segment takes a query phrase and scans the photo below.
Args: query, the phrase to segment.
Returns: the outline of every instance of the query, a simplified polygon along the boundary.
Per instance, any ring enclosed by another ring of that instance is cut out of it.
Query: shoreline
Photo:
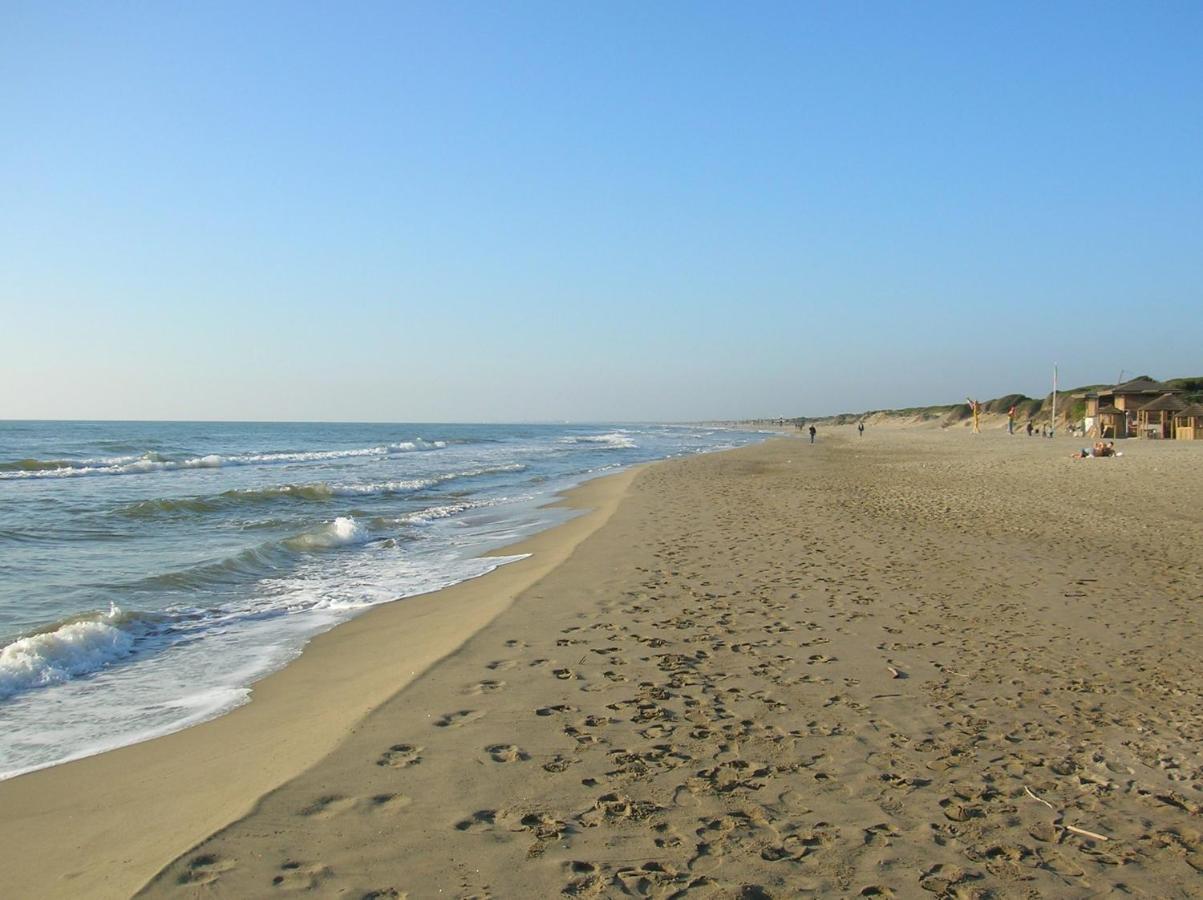
[[[248,814],[261,798],[324,757],[351,733],[358,722],[456,649],[502,612],[523,591],[568,557],[579,543],[606,522],[637,474],[654,461],[590,479],[555,496],[546,506],[580,509],[583,513],[513,544],[485,552],[481,557],[526,556],[464,582],[377,606],[312,638],[294,660],[252,684],[249,701],[231,711],[179,731],[0,780],[0,857],[8,889],[18,896],[69,894],[122,897],[135,893],[164,866],[211,833]],[[366,669],[357,661],[390,655],[407,659],[398,669]],[[119,853],[110,845],[113,832],[125,833]],[[166,803],[163,798],[185,793],[188,804]],[[63,837],[63,822],[70,822],[70,840]]]
[[[355,640],[325,640],[308,667],[322,677],[324,655],[349,681],[322,695],[350,697],[355,708],[320,708],[301,678],[282,678],[274,735],[230,727],[240,761],[279,769],[315,736],[314,761],[264,792],[189,730],[159,741],[158,774],[149,780],[130,751],[107,785],[86,784],[92,841],[76,838],[77,799],[58,769],[30,775],[59,791],[54,805],[32,792],[22,824],[0,824],[0,860],[17,895],[247,898],[297,890],[348,897],[672,896],[1094,896],[1110,892],[1190,897],[1203,870],[1200,669],[1203,527],[1197,518],[1203,445],[1137,444],[1122,459],[1071,461],[1064,442],[919,431],[826,429],[816,442],[787,437],[725,452],[666,460],[583,485],[568,500],[596,510],[534,537],[548,541],[541,568],[502,599],[490,584],[535,556],[424,599],[428,615],[381,616]],[[407,640],[426,648],[433,626],[448,648],[425,668],[408,664],[374,706],[355,693],[363,674],[390,670]],[[165,808],[188,828],[167,840],[137,813],[162,816]],[[230,780],[244,800],[214,819],[212,796]],[[96,797],[108,797],[113,832],[96,831]]]
[[[1203,869],[1203,784],[1197,754],[1203,719],[1199,697],[1203,524],[1186,516],[1203,498],[1197,475],[1203,446],[1136,446],[1120,460],[1074,461],[1060,442],[908,432],[831,432],[814,444],[794,438],[665,462],[641,471],[604,526],[456,651],[366,717],[333,752],[159,872],[139,894],[149,898],[266,896],[289,891],[352,897],[697,896],[701,898],[823,896],[1095,896],[1110,892],[1189,897]]]

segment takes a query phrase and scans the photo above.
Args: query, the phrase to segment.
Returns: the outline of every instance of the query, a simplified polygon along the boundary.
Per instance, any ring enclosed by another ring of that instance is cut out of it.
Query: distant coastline
[[[967,402],[926,406],[870,410],[817,416],[800,416],[750,419],[737,424],[748,426],[798,426],[805,424],[836,426],[863,422],[867,425],[909,425],[945,428],[971,426],[972,415]],[[984,426],[1005,426],[1009,410],[1014,406],[1016,423],[1048,423],[1053,409],[1053,392],[1042,398],[1033,398],[1020,393],[1007,394],[990,400],[981,401],[981,421]],[[1056,426],[1061,427],[1080,422],[1084,413],[1084,403],[1077,395],[1113,387],[1105,384],[1094,384],[1056,391]],[[1182,391],[1185,400],[1192,403],[1203,401],[1203,375],[1168,379],[1163,382],[1166,386]]]

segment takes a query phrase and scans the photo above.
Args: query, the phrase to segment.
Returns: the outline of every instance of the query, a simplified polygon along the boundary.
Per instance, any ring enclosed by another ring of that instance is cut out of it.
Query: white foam
[[[417,490],[437,484],[440,479],[429,478],[423,479],[398,480],[380,483],[346,484],[339,484],[330,486],[330,490],[333,496],[341,496],[345,497],[396,493]]]
[[[616,431],[597,435],[578,435],[559,439],[559,443],[580,444],[596,444],[608,449],[629,449],[638,447],[627,431]]]
[[[340,517],[318,529],[288,539],[284,543],[292,549],[301,550],[309,550],[324,549],[363,543],[371,539],[371,532],[365,525],[349,517]]]
[[[346,484],[329,485],[330,490],[334,496],[350,496],[388,494],[416,490],[455,480],[486,475],[522,471],[528,467],[524,464],[515,463],[505,465],[489,466],[447,473],[422,479],[399,480],[380,483]]]
[[[114,624],[122,614],[115,605],[106,616],[95,620],[77,621],[65,624],[50,632],[31,635],[17,640],[0,649],[0,700],[23,690],[58,683],[99,670],[132,652],[135,636]]]
[[[103,475],[128,475],[171,470],[321,461],[360,457],[381,457],[393,454],[444,449],[447,442],[416,440],[381,446],[340,450],[272,452],[226,456],[211,454],[179,460],[166,459],[153,451],[138,457],[128,456],[67,462],[55,468],[0,471],[0,479],[55,478]]]
[[[399,521],[417,525],[427,524],[433,521],[450,517],[462,512],[485,505],[485,503],[479,502],[468,502],[431,507],[405,516]]]

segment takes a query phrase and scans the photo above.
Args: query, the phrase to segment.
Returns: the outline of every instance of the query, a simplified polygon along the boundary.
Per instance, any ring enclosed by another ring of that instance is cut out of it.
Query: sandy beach
[[[1124,441],[1122,458],[1072,461],[1073,442],[932,430],[870,429],[861,439],[852,427],[822,430],[817,445],[791,435],[739,450],[659,463],[583,486],[566,501],[593,511],[507,551],[533,555],[473,582],[375,610],[315,640],[297,662],[257,685],[252,704],[196,729],[0,783],[0,862],[9,896],[271,896],[299,891],[353,898],[600,896],[790,897],[795,896],[1197,896],[1203,889],[1202,641],[1203,443]]]

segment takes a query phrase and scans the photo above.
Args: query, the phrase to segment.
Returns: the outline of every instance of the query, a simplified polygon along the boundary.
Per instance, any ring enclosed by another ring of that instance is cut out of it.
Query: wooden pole
[[[1055,436],[1056,418],[1057,386],[1057,364],[1053,365],[1053,383],[1052,406],[1050,434]]]

